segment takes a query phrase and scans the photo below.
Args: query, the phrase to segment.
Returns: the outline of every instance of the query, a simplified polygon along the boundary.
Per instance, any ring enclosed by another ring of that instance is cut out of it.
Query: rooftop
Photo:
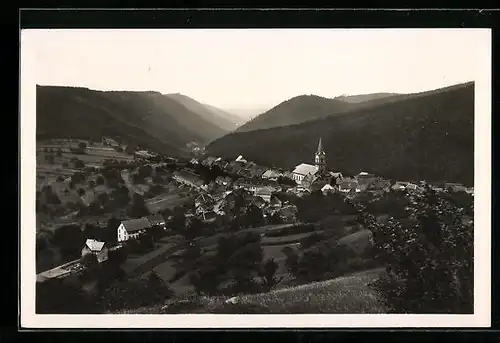
[[[105,244],[105,242],[101,242],[93,239],[87,239],[86,241],[86,245],[91,251],[98,252],[102,250]]]
[[[317,166],[303,163],[299,165],[295,167],[295,168],[293,171],[294,174],[305,175],[310,174],[314,174],[318,171],[318,167]]]
[[[141,217],[143,218],[134,219],[123,221],[122,222],[123,225],[128,232],[132,232],[136,231],[143,230],[150,227],[151,225],[149,221],[146,217]]]

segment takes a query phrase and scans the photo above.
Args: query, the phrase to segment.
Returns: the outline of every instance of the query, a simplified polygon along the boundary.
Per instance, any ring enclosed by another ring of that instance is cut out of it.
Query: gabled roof
[[[262,176],[264,178],[276,178],[280,176],[280,173],[272,169],[269,169],[265,171]]]
[[[165,220],[162,215],[158,214],[154,215],[152,215],[147,217],[147,218],[152,226],[164,224],[165,222]]]
[[[294,174],[305,175],[310,174],[314,174],[318,171],[318,167],[313,165],[303,163],[299,165],[295,167],[295,168],[293,171]]]
[[[149,221],[146,217],[141,217],[143,218],[134,219],[123,221],[122,222],[123,225],[128,232],[133,232],[146,229],[151,227],[151,225]]]
[[[264,187],[262,188],[261,188],[256,191],[256,195],[259,196],[268,196],[272,195],[272,191],[268,187]]]
[[[95,241],[97,240],[91,239],[87,239],[86,241],[86,245],[90,250],[94,252],[98,252],[102,250],[105,244],[105,242]]]
[[[329,184],[325,184],[321,189],[322,191],[335,189],[334,187]]]
[[[236,159],[235,161],[238,162],[247,163],[247,160],[241,155],[239,155]]]

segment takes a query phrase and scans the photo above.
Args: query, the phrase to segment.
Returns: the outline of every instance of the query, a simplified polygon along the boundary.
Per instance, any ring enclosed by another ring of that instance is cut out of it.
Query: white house
[[[295,168],[292,172],[292,179],[297,182],[296,183],[300,185],[301,184],[303,179],[309,174],[314,175],[319,171],[319,167],[317,166],[303,163],[299,165],[295,167]]]
[[[334,191],[335,191],[335,187],[334,187],[329,184],[325,184],[321,189],[322,193],[325,194],[330,193]]]
[[[122,221],[117,230],[117,241],[122,242],[139,237],[141,234],[145,233],[147,229],[151,228],[151,224],[149,220],[145,217],[141,218]]]
[[[87,239],[85,245],[82,249],[82,257],[88,254],[92,254],[96,256],[98,262],[101,263],[107,260],[108,258],[108,250],[105,246],[105,242],[95,241],[97,240],[91,239]]]

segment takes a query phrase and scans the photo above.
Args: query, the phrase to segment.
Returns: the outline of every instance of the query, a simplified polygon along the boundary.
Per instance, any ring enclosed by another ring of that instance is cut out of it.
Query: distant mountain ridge
[[[337,98],[337,99],[350,103],[360,103],[362,102],[375,100],[382,99],[394,96],[400,95],[402,94],[392,93],[372,93],[370,94],[365,94],[353,95],[341,96]]]
[[[396,179],[461,182],[471,185],[474,179],[474,82],[462,84],[422,93],[390,96],[373,100],[371,104],[296,124],[265,129],[231,133],[209,144],[207,148],[209,154],[218,156],[235,157],[241,154],[246,158],[265,165],[274,165],[286,168],[292,168],[302,162],[311,163],[320,136],[323,140],[323,145],[328,155],[327,163],[330,169],[353,174],[365,170]],[[328,103],[329,99],[321,98],[320,102]],[[308,97],[318,102],[318,97]]]
[[[37,138],[69,137],[67,136],[87,138],[92,137],[98,139],[103,135],[109,135],[149,147],[166,153],[173,154],[181,152],[185,147],[187,143],[193,141],[205,144],[226,134],[229,130],[225,130],[212,122],[208,117],[204,117],[175,100],[158,92],[149,91],[139,92],[117,91],[98,91],[79,87],[37,86]]]
[[[327,98],[316,95],[300,95],[287,100],[281,103],[267,111],[255,117],[239,127],[236,131],[239,132],[250,131],[297,124],[325,117],[359,109],[393,100],[400,97],[409,96],[405,94],[387,93],[376,93],[372,94],[368,94],[345,96],[341,96],[334,98]]]
[[[210,105],[203,104],[187,96],[180,93],[173,93],[164,95],[176,101],[184,106],[189,110],[197,114],[207,121],[216,125],[220,128],[225,131],[230,131],[235,130],[237,126],[243,122],[243,120],[227,112]]]

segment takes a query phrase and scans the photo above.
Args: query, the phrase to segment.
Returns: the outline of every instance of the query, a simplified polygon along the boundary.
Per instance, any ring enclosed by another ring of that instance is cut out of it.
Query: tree
[[[315,281],[320,280],[329,269],[328,266],[328,262],[326,257],[320,250],[314,249],[309,249],[304,252],[298,261],[297,275],[303,278],[308,281]]]
[[[104,185],[105,181],[103,176],[102,175],[98,175],[100,176],[97,176],[96,180],[96,184],[99,185]]]
[[[117,229],[120,225],[121,224],[121,220],[120,220],[115,217],[111,217],[108,221],[105,229],[104,230],[104,241],[110,244],[113,244],[117,242]]]
[[[201,235],[203,228],[203,224],[202,222],[199,218],[195,217],[190,220],[189,224],[184,231],[184,236],[186,240],[191,241],[192,241],[197,237]]]
[[[61,157],[62,155],[62,150],[63,149],[59,148],[56,153],[57,158],[58,157]]]
[[[79,144],[78,142],[78,147],[83,150],[86,149],[87,145],[85,142],[80,142]]]
[[[136,218],[140,218],[146,216],[150,214],[148,209],[145,204],[144,198],[139,194],[138,193],[134,193],[132,200],[132,204],[129,210],[129,213],[131,217]]]
[[[371,214],[365,214],[362,218],[365,226],[372,231],[375,244],[374,251],[378,259],[387,265],[387,275],[375,284],[391,312],[402,313],[473,313],[473,226],[462,222],[463,210],[428,188],[423,195],[407,195],[410,205],[408,211],[410,217],[418,219],[413,227],[402,225],[396,218],[391,218],[386,225],[380,225]]]
[[[303,249],[306,249],[321,241],[324,237],[324,235],[316,232],[315,232],[303,238],[300,242]]]
[[[84,196],[86,192],[85,191],[83,188],[79,188],[77,191],[77,193],[80,197]]]
[[[81,229],[79,225],[65,225],[55,230],[52,242],[58,247],[62,256],[64,260],[69,261],[78,257],[85,242],[85,238]]]
[[[247,225],[251,227],[257,227],[261,226],[265,224],[263,215],[262,210],[257,207],[253,205],[249,205],[245,215],[245,219],[244,220]]]
[[[56,179],[57,182],[63,182],[64,180],[64,179],[60,174]]]
[[[268,291],[282,280],[282,278],[279,278],[275,276],[278,266],[276,262],[275,262],[273,258],[269,258],[271,259],[266,260],[261,269],[260,274],[259,274],[262,280],[265,290]]]

